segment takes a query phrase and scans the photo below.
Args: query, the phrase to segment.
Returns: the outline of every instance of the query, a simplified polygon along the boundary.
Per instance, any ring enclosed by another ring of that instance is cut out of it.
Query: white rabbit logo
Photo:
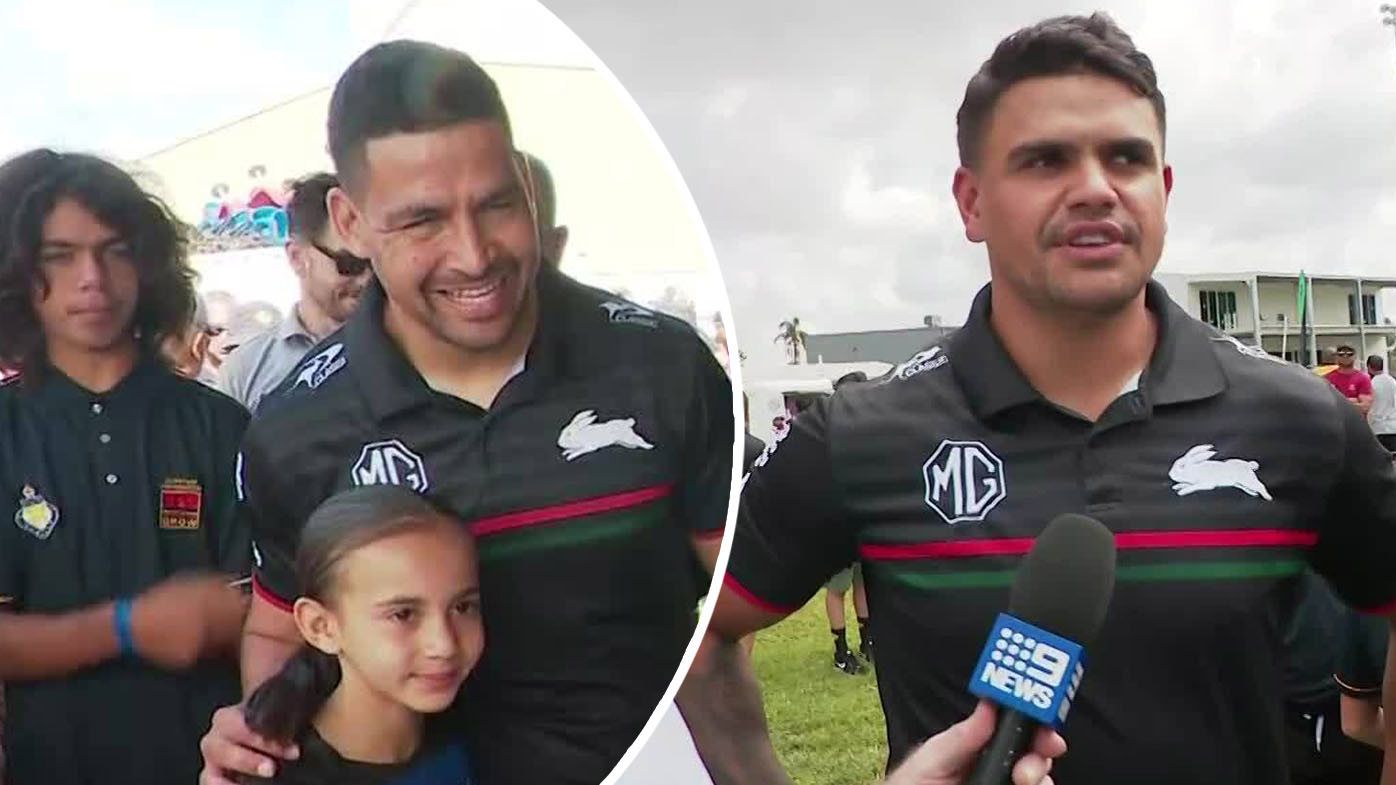
[[[635,418],[616,419],[598,423],[594,410],[585,410],[578,413],[560,433],[557,444],[563,451],[564,458],[569,461],[586,454],[610,446],[620,446],[629,449],[652,449],[652,445],[634,431]]]
[[[1255,472],[1260,468],[1257,461],[1240,459],[1212,460],[1217,454],[1213,445],[1205,444],[1192,447],[1172,465],[1169,476],[1174,482],[1173,489],[1179,496],[1185,496],[1195,492],[1229,487],[1238,489],[1253,497],[1259,497],[1269,501],[1273,499]]]

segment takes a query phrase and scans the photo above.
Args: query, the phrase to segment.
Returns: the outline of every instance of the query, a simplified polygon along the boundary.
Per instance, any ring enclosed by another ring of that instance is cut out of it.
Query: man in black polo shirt
[[[334,226],[353,252],[372,259],[377,280],[346,327],[324,340],[263,404],[243,446],[241,483],[254,527],[256,591],[243,645],[244,687],[251,688],[279,667],[299,640],[286,605],[298,596],[291,565],[299,527],[310,509],[339,488],[372,483],[399,483],[426,494],[468,522],[479,542],[487,648],[458,706],[482,783],[594,785],[606,777],[654,710],[693,635],[699,586],[692,568],[695,550],[710,571],[716,557],[732,479],[734,424],[731,386],[713,355],[688,326],[568,279],[541,259],[527,167],[513,149],[506,112],[492,80],[463,53],[403,40],[373,47],[342,76],[331,102],[328,139],[344,189],[330,192]],[[206,784],[271,761],[246,747],[281,752],[247,734],[237,710],[224,710],[205,741]]]
[[[883,382],[856,386],[812,407],[745,485],[728,573],[710,629],[719,639],[689,671],[686,716],[716,782],[780,782],[749,674],[731,641],[800,608],[826,577],[856,556],[865,565],[891,765],[970,710],[970,672],[1022,556],[1051,517],[1068,511],[1093,515],[1116,533],[1119,563],[1113,599],[1065,733],[1071,748],[1052,773],[1062,784],[1286,783],[1281,697],[1282,636],[1307,562],[1351,605],[1377,610],[1396,598],[1396,472],[1356,410],[1320,379],[1192,320],[1150,278],[1161,254],[1172,171],[1163,163],[1164,106],[1149,59],[1104,15],[1050,19],[1006,38],[970,82],[958,117],[961,164],[953,188],[969,240],[987,243],[992,282],[977,295],[963,330],[903,364]]]
[[[0,536],[0,679],[5,682],[8,716],[3,739],[8,782],[77,785],[104,782],[187,785],[199,771],[198,738],[214,710],[238,694],[233,657],[248,599],[229,583],[250,569],[250,537],[235,519],[234,462],[247,415],[237,403],[166,368],[159,352],[163,339],[180,332],[193,313],[193,292],[179,228],[163,207],[116,166],[95,158],[36,149],[0,166],[0,302],[0,363],[21,369],[21,375],[0,387],[0,498],[6,503]]]

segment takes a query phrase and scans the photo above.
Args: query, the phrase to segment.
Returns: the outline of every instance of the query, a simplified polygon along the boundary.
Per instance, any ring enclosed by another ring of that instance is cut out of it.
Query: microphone
[[[1018,568],[1010,594],[1009,611],[997,616],[970,682],[970,692],[999,706],[996,729],[966,785],[1010,785],[1013,765],[1029,750],[1038,726],[1062,728],[1084,673],[1084,648],[1093,642],[1105,617],[1114,586],[1116,554],[1113,534],[1095,518],[1069,513],[1055,517],[1037,538]]]

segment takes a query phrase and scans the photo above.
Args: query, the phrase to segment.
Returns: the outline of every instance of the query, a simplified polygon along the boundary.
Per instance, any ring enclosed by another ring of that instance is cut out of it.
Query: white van
[[[884,374],[893,367],[890,363],[872,361],[868,362],[828,363],[783,366],[776,377],[748,373],[743,383],[750,410],[750,432],[768,444],[774,439],[776,424],[779,420],[792,416],[807,403],[832,394],[834,381],[849,373],[860,371],[870,379]]]

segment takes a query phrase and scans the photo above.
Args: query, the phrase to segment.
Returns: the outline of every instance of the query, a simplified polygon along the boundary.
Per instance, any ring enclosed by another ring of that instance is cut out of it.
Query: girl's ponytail
[[[255,690],[246,702],[245,719],[250,729],[266,738],[280,742],[294,742],[299,740],[340,682],[340,668],[338,659],[307,644],[303,644],[280,671]]]

